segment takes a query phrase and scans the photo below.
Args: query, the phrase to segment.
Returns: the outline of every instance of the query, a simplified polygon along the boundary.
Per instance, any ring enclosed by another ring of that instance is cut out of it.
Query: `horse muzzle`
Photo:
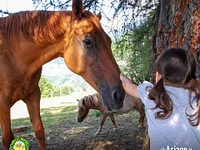
[[[100,92],[102,96],[104,106],[106,107],[108,111],[112,111],[120,109],[123,105],[124,95],[125,97],[125,92],[123,88],[121,87],[115,87],[110,90],[107,88],[105,88],[102,86],[99,87],[100,91]]]
[[[81,123],[82,121],[83,123],[83,118],[77,118],[77,122]]]

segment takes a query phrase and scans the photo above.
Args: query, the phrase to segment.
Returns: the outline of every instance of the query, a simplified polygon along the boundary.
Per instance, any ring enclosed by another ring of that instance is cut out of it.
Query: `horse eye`
[[[86,48],[87,47],[91,47],[92,45],[92,41],[89,39],[84,39],[83,42]]]

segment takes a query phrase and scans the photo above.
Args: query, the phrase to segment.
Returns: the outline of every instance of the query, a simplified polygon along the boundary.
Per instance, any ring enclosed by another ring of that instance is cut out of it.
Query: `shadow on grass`
[[[91,110],[87,119],[81,123],[76,123],[77,110],[77,106],[59,106],[61,107],[41,108],[41,115],[45,131],[47,149],[50,150],[92,150],[96,149],[109,150],[138,150],[142,149],[142,144],[144,139],[144,135],[145,129],[139,130],[137,129],[139,116],[137,111],[131,111],[128,113],[120,115],[115,115],[115,118],[118,125],[118,130],[115,132],[113,132],[113,126],[109,118],[105,123],[103,128],[103,132],[98,136],[94,135],[100,124],[101,116],[97,115],[95,110]],[[18,119],[12,119],[12,128],[21,125],[25,125],[29,126],[29,129],[23,132],[18,133],[14,133],[15,137],[20,137],[25,139],[29,142],[30,150],[38,150],[36,139],[33,130],[32,125],[29,118],[22,118]],[[2,149],[2,145],[1,143],[0,149]]]

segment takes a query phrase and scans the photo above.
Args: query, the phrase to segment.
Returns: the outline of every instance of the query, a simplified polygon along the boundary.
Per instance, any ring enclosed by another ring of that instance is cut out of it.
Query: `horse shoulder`
[[[12,64],[11,66],[7,65],[2,65],[2,60],[0,57],[0,72],[1,70],[0,79],[1,77],[0,83],[1,87],[0,88],[0,97],[3,96],[6,100],[10,101],[11,106],[12,105],[17,101],[24,98],[35,89],[38,85],[39,80],[41,75],[41,69],[38,70],[32,77],[28,79],[27,74],[19,71],[16,71],[13,67],[12,69]]]

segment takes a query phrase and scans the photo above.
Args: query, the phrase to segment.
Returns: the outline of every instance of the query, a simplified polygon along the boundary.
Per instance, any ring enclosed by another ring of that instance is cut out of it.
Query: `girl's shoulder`
[[[150,106],[148,105],[155,107],[155,105],[154,101],[150,101],[150,99],[148,97],[150,91],[153,87],[153,84],[147,81],[145,81],[137,87],[137,90],[141,100],[145,106]]]
[[[148,92],[153,88],[153,84],[147,81],[143,81],[143,83],[138,86],[138,89],[142,91],[147,91]]]

